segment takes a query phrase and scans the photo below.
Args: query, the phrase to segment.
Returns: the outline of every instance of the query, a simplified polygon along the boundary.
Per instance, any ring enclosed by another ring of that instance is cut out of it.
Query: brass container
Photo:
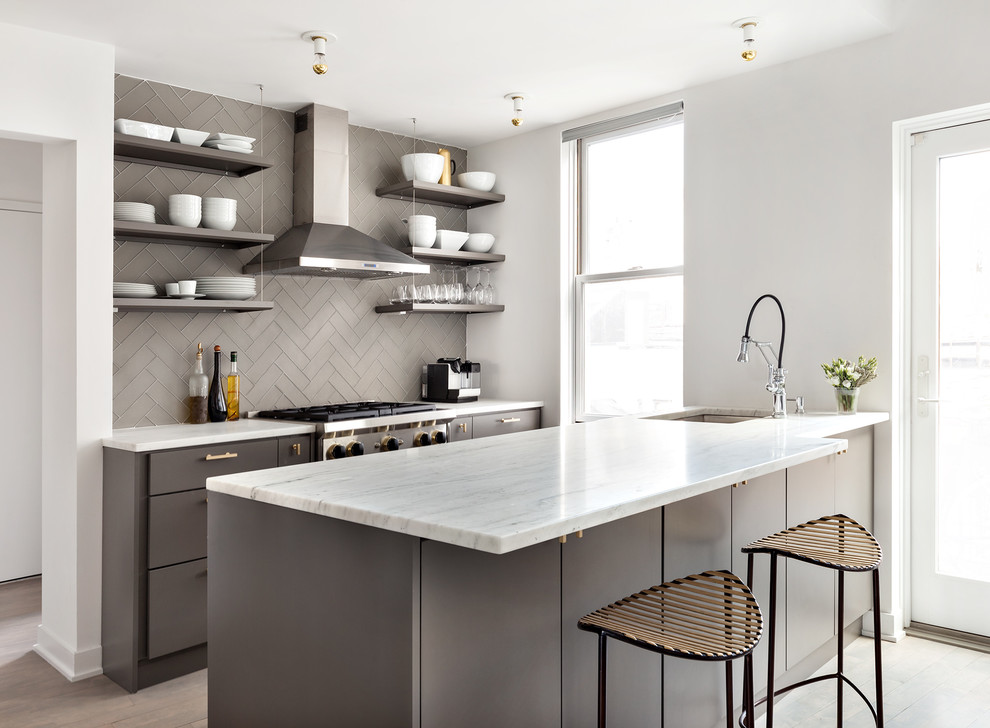
[[[445,185],[452,185],[452,177],[456,165],[451,158],[450,151],[444,148],[438,149],[438,153],[445,158],[444,167],[440,178],[439,183]]]

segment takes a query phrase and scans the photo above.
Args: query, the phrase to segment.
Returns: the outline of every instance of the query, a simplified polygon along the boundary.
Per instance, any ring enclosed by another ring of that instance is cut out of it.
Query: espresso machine
[[[425,401],[432,402],[455,403],[477,401],[481,392],[481,364],[457,358],[440,358],[437,362],[424,365],[422,371],[421,398]]]

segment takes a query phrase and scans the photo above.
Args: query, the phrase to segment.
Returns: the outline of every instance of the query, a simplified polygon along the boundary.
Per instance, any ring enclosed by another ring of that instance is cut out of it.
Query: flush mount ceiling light
[[[755,40],[756,42],[755,32],[761,18],[753,17],[746,17],[733,22],[732,27],[743,30],[743,49],[740,56],[746,61],[753,61],[758,53],[755,49]]]
[[[303,40],[313,43],[314,53],[314,59],[312,68],[315,74],[322,75],[326,73],[328,69],[326,62],[326,44],[335,42],[337,38],[334,34],[323,31],[305,31],[301,36]]]
[[[505,99],[512,101],[513,105],[513,116],[510,122],[515,126],[519,126],[523,124],[522,111],[522,103],[525,99],[525,95],[520,92],[513,92],[505,95]]]

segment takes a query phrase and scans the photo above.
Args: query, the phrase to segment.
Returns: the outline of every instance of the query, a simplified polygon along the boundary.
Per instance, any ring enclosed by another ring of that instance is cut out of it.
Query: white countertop
[[[112,436],[103,439],[103,446],[135,452],[143,452],[174,448],[216,444],[226,442],[313,433],[315,429],[312,423],[296,423],[272,420],[242,419],[232,422],[197,424],[181,424],[115,429]]]
[[[725,424],[630,418],[618,418],[393,452],[384,457],[346,459],[209,478],[206,488],[218,492],[493,553],[505,553],[838,452],[846,447],[846,441],[823,438],[888,420],[886,413],[862,413],[854,415],[812,414]],[[719,410],[731,414],[739,410]]]
[[[304,423],[246,418],[235,422],[210,423],[198,425],[180,424],[140,427],[114,430],[112,436],[103,439],[102,444],[107,447],[136,452],[215,444],[232,441],[311,433],[315,432],[315,426],[310,423]],[[437,404],[438,409],[455,411],[458,416],[467,416],[504,411],[536,408],[544,406],[542,401],[522,401],[482,399],[475,402],[456,404]]]

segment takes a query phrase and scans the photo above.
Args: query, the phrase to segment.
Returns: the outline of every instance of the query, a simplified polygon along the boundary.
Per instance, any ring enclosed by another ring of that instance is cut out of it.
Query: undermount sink
[[[712,412],[699,411],[685,412],[675,412],[649,416],[645,419],[655,419],[688,422],[731,424],[758,419],[771,418],[771,412],[760,412],[752,414],[734,414],[730,411]]]

